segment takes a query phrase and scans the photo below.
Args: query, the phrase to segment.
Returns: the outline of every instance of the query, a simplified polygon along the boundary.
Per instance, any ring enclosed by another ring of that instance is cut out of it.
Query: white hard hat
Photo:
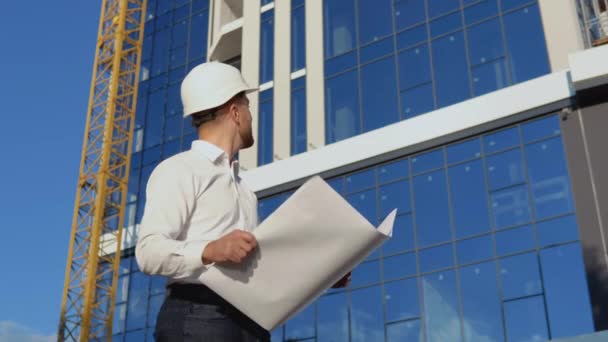
[[[186,76],[181,85],[181,96],[184,113],[184,118],[195,113],[221,106],[240,92],[256,90],[258,88],[252,88],[246,83],[238,69],[230,65],[218,62],[207,62],[199,65],[192,69]]]

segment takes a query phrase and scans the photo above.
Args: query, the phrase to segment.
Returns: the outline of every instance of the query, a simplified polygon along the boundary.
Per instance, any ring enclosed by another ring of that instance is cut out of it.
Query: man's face
[[[243,149],[251,147],[254,143],[254,138],[252,132],[252,118],[251,113],[249,107],[249,100],[245,94],[242,98],[237,101],[237,107],[239,111],[239,134],[241,138],[242,144],[241,148]]]

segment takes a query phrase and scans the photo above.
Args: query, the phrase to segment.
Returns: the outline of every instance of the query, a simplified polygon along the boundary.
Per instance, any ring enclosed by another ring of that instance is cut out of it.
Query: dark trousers
[[[156,327],[154,334],[156,341],[163,342],[167,341],[184,342],[204,341],[215,342],[270,342],[270,336],[269,332],[250,319],[207,287],[203,285],[174,284],[169,286],[169,293],[162,306],[158,315]]]

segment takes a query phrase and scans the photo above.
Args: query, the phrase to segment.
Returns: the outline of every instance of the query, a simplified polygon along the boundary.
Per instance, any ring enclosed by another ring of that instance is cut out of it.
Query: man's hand
[[[240,230],[235,230],[217,240],[208,243],[203,252],[202,259],[204,264],[208,264],[214,262],[220,263],[225,262],[241,263],[257,246],[257,242],[254,236],[248,232]]]
[[[352,275],[351,272],[349,272],[335,284],[331,287],[334,288],[343,288],[347,287],[350,283],[352,277],[350,276]]]

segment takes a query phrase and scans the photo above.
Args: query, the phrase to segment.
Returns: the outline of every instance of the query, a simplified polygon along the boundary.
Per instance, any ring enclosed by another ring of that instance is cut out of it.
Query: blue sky
[[[0,340],[44,341],[56,333],[58,321],[81,150],[101,1],[4,1],[0,13],[0,220],[2,237],[0,243]]]

